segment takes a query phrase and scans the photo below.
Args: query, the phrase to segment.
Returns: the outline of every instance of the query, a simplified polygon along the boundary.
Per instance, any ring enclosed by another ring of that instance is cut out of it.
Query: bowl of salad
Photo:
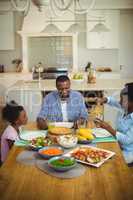
[[[75,167],[77,163],[75,159],[73,157],[57,156],[55,157],[54,157],[50,159],[49,158],[48,165],[48,166],[56,171],[63,172],[67,171]]]
[[[45,147],[49,146],[53,144],[53,140],[52,142],[49,138],[45,137],[38,137],[33,139],[29,142],[28,147],[31,148],[33,150],[38,150],[44,147]]]

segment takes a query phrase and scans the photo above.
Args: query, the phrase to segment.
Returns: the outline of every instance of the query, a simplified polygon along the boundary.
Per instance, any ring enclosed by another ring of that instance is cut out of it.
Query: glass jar
[[[87,82],[90,83],[94,83],[92,84],[96,83],[96,72],[94,68],[90,68],[88,73],[88,77]]]

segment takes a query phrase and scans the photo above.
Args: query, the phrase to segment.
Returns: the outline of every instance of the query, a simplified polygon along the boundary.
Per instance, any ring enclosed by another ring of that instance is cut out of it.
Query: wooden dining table
[[[67,179],[60,179],[45,173],[40,170],[35,166],[31,166],[18,163],[16,160],[17,155],[25,149],[20,147],[13,146],[11,150],[7,159],[0,169],[0,199],[3,200],[100,200],[133,200],[133,170],[126,165],[123,158],[120,148],[117,142],[110,142],[108,143],[98,143],[97,147],[103,148],[115,152],[116,154],[99,168],[95,168],[87,165],[84,165],[86,168],[84,175],[75,178]],[[29,124],[27,127],[32,130],[32,129],[36,129],[35,124]]]

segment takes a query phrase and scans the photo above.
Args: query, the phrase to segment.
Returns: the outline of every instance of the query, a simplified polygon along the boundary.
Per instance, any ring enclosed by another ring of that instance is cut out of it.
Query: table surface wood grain
[[[24,149],[22,148],[14,146],[10,151],[9,155],[6,161],[0,169],[0,199],[3,200],[66,200],[121,200],[133,200],[133,169],[128,167],[125,163],[120,149],[118,143],[100,143],[96,146],[109,150],[113,151],[117,154],[110,159],[99,168],[95,168],[90,166],[86,166],[86,170],[85,174],[79,177],[70,179],[60,179],[49,175],[44,173],[34,166],[27,166],[16,162],[16,158],[19,153]],[[28,128],[32,128],[29,125]]]

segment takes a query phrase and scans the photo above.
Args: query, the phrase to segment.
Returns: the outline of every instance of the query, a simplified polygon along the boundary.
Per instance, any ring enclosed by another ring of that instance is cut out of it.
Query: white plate
[[[38,137],[46,137],[47,133],[48,132],[44,130],[40,131],[30,131],[26,130],[28,131],[23,131],[20,135],[20,137],[21,139],[30,141],[31,140]]]
[[[53,122],[48,124],[51,126],[61,127],[72,128],[73,126],[73,122]]]
[[[95,137],[99,138],[112,136],[108,131],[102,128],[94,128],[93,131],[93,135],[94,133]]]
[[[115,155],[115,153],[111,151],[103,149],[90,146],[87,146],[83,145],[81,146],[76,148],[69,152],[63,155],[66,156],[71,157],[71,154],[80,149],[85,148],[91,148],[93,150],[102,151],[108,153],[108,156],[102,160],[97,163],[92,163],[85,161],[79,160],[75,158],[78,162],[83,163],[87,165],[90,165],[95,167],[99,167],[106,161],[110,158]]]

